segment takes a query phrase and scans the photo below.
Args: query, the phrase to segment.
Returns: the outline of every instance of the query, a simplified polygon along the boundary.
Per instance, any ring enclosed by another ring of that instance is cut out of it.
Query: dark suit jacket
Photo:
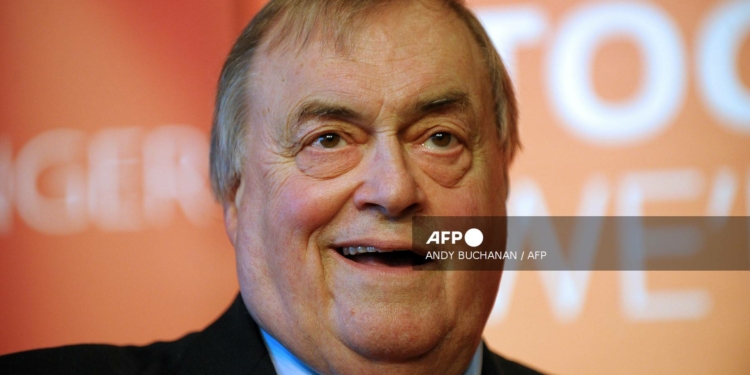
[[[159,342],[141,347],[86,344],[28,351],[0,357],[0,374],[120,374],[124,375],[141,374],[147,375],[164,374],[196,375],[247,374],[276,375],[271,359],[262,339],[259,328],[247,311],[242,299],[238,297],[226,313],[202,332],[192,333],[172,342]],[[482,375],[532,375],[540,373],[505,359],[489,351],[485,346],[483,356]]]

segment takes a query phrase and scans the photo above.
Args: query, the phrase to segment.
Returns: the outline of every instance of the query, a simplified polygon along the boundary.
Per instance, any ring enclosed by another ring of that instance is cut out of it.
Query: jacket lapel
[[[247,311],[242,299],[239,294],[229,309],[215,322],[203,331],[197,334],[185,352],[182,364],[178,370],[179,374],[187,375],[210,374],[223,375],[249,374],[270,375],[276,375],[273,365],[266,347],[261,337],[259,328]]]

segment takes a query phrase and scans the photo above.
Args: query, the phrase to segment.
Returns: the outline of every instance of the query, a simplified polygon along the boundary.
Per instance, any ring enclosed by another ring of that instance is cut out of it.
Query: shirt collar
[[[261,329],[262,336],[269,353],[275,369],[278,375],[315,375],[315,372],[301,361],[273,337]],[[482,366],[483,354],[483,343],[480,342],[468,368],[463,375],[480,375]]]

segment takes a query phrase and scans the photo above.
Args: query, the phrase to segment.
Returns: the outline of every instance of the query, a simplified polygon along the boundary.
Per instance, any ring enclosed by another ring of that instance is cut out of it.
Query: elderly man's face
[[[500,272],[414,271],[408,252],[343,256],[349,248],[364,247],[389,252],[411,249],[411,218],[415,215],[437,216],[504,215],[505,184],[502,151],[495,126],[489,75],[480,52],[468,29],[449,11],[414,3],[403,8],[391,8],[368,20],[352,48],[342,54],[320,39],[310,40],[306,46],[284,45],[271,51],[262,48],[254,61],[242,183],[233,205],[226,207],[227,230],[235,247],[242,295],[249,310],[260,325],[306,362],[323,372],[368,373],[461,372],[467,365],[479,341],[499,284]]]

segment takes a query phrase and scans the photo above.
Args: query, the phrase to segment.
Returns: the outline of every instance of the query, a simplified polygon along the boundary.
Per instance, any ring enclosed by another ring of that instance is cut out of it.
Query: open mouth
[[[382,250],[373,246],[347,246],[335,248],[337,252],[349,260],[362,264],[374,266],[391,267],[411,267],[423,265],[433,261],[429,259],[425,259],[425,257],[410,250]]]

